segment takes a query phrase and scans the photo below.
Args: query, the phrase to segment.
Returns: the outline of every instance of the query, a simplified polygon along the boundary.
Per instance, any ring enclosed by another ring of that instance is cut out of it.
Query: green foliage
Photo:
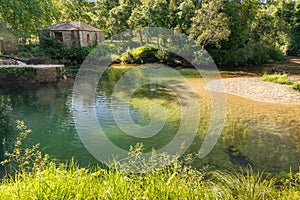
[[[120,59],[122,63],[126,64],[135,63],[139,64],[148,62],[152,63],[154,62],[158,62],[158,60],[155,55],[156,55],[157,49],[147,46],[141,46],[143,47],[139,47],[131,51],[127,52],[122,55]]]
[[[19,51],[17,55],[19,58],[30,58],[32,56],[30,52]]]
[[[93,18],[90,8],[90,4],[88,0],[66,0],[68,1],[63,0],[59,0],[58,3],[58,7],[61,13],[60,16],[60,20],[63,21],[80,21],[85,22],[87,23],[92,22]]]
[[[277,83],[290,85],[290,89],[291,88],[297,91],[300,91],[300,82],[294,82],[288,78],[289,77],[285,74],[281,75],[276,74],[274,75],[269,75],[265,74],[261,79],[264,81],[273,82]]]
[[[59,59],[61,55],[61,45],[62,45],[61,41],[58,40],[53,37],[49,37],[48,31],[44,31],[46,32],[41,32],[40,40],[40,46],[43,52],[47,55],[54,59]]]
[[[43,26],[47,25],[51,23],[57,19],[58,14],[58,10],[55,3],[55,0],[17,0],[13,1],[1,0],[0,3],[0,21],[18,38],[31,38],[31,36],[37,36],[37,30]]]
[[[128,26],[127,21],[130,16],[130,6],[126,4],[122,4],[120,5],[115,7],[110,10],[108,16],[106,23],[106,25],[107,29],[111,36],[126,30],[126,29],[130,27]]]
[[[271,82],[283,84],[287,84],[289,85],[294,84],[292,83],[294,82],[289,79],[287,74],[279,75],[281,74],[270,75],[264,74],[262,78],[261,79],[261,80]]]
[[[32,54],[39,55],[46,55],[50,57],[54,60],[58,61],[58,63],[69,65],[77,65],[81,64],[84,60],[94,48],[89,46],[85,47],[73,46],[69,49],[62,49],[61,46],[61,42],[53,37],[49,37],[46,31],[41,38],[42,39],[40,47],[35,48]]]
[[[275,60],[283,60],[284,58],[282,51],[287,43],[288,24],[279,16],[275,14],[278,8],[268,1],[266,4],[259,6],[255,0],[251,0],[249,1],[224,1],[224,9],[223,11],[229,19],[230,30],[231,32],[227,41],[223,40],[220,43],[221,48],[217,49],[209,44],[207,48],[218,65],[225,66],[238,66],[252,64],[262,64],[272,59]]]
[[[61,55],[59,55],[63,58],[59,61],[62,63],[68,65],[75,65],[82,64],[82,63],[89,54],[94,48],[94,47],[87,46],[89,47],[82,47],[74,46],[69,49],[65,49],[61,50]]]
[[[190,0],[186,0],[184,1],[180,1],[180,2],[176,10],[175,11],[175,30],[183,33],[188,35],[190,30],[189,30],[191,26],[192,22],[192,20],[191,20],[194,16],[196,8],[196,6],[194,2]]]
[[[284,61],[286,59],[284,55],[280,49],[276,48],[274,49],[269,50],[271,51],[270,53],[270,57],[275,60],[280,61]]]
[[[203,46],[205,47],[209,44],[214,45],[220,48],[219,41],[227,39],[230,33],[228,20],[227,16],[220,11],[223,9],[223,0],[218,0],[216,1],[206,1],[202,3],[202,7],[198,10],[196,10],[195,15],[192,19],[192,23],[190,31],[190,36],[193,38]]]
[[[299,2],[297,3],[296,3],[294,8],[295,10],[294,18],[294,22],[292,24],[292,28],[290,30],[290,38],[291,38],[289,46],[290,49],[295,52],[299,52],[300,50],[300,2]]]
[[[186,0],[107,0],[96,0],[93,5],[87,0],[53,0],[49,1],[43,0],[23,0],[11,1],[0,0],[0,24],[2,24],[0,36],[1,52],[17,53],[16,44],[19,38],[24,42],[29,41],[25,38],[36,38],[38,28],[53,24],[59,21],[83,21],[106,31],[106,37],[113,36],[130,28],[132,29],[146,27],[162,27],[186,34],[197,41],[208,50],[218,65],[231,67],[252,64],[261,64],[271,59],[276,60],[283,60],[283,52],[289,49],[291,53],[295,54],[300,51],[300,13],[300,2],[277,0],[260,3],[256,0],[239,1],[225,0],[210,1]],[[53,60],[62,60],[65,64],[80,63],[85,52],[80,52],[78,61],[74,61],[75,52],[61,52],[58,48],[61,44],[55,44],[52,40],[52,46],[44,47],[46,55],[50,55]],[[138,34],[136,40],[142,46],[148,43],[146,35]],[[42,50],[36,47],[34,51],[28,51],[34,56],[43,56]],[[124,57],[124,61],[130,63],[134,62],[135,57],[127,53]],[[160,52],[160,62],[166,62],[167,54]],[[72,57],[72,60],[65,58],[62,54]],[[168,42],[166,37],[160,43]],[[118,38],[122,41],[127,38]]]
[[[300,82],[296,82],[294,83],[290,86],[291,88],[300,92]]]
[[[177,66],[185,67],[189,67],[192,65],[179,56],[173,53],[161,48],[156,48],[149,45],[139,47],[133,50],[127,52],[121,55],[121,56],[114,60],[116,62],[120,62],[124,64],[133,64],[154,63],[160,63],[165,64],[171,67],[179,67]]]

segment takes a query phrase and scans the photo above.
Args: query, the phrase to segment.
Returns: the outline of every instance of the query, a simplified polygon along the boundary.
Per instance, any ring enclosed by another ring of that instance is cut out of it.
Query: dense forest
[[[88,0],[0,0],[0,18],[1,30],[6,30],[17,38],[22,38],[24,42],[30,39],[37,39],[38,29],[62,21],[82,21],[104,30],[107,38],[128,29],[147,27],[164,27],[188,35],[205,47],[214,58],[218,65],[233,66],[263,63],[267,61],[284,59],[283,53],[299,54],[300,50],[300,2],[287,0],[269,0],[265,1],[257,0],[216,0],[212,1],[186,0],[96,0],[92,3]],[[2,38],[7,35],[2,31]]]

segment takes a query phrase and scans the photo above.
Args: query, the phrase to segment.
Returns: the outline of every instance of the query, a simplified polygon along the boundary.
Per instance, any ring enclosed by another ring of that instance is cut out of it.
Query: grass
[[[260,78],[264,81],[277,83],[282,84],[287,84],[289,85],[294,84],[292,83],[294,82],[289,79],[287,74],[279,75],[281,74],[270,75],[264,74],[262,78]]]
[[[300,92],[300,82],[296,82],[294,83],[289,87]]]
[[[263,81],[272,82],[282,84],[286,84],[291,86],[288,86],[292,89],[297,90],[295,91],[300,91],[300,82],[293,82],[293,81],[289,79],[287,74],[279,75],[281,74],[270,75],[264,74],[261,79]]]
[[[246,170],[237,172],[215,171],[197,171],[187,166],[182,166],[176,163],[169,167],[161,170],[157,170],[150,173],[140,174],[122,172],[121,170],[106,170],[99,168],[94,169],[82,168],[73,163],[66,165],[62,164],[58,166],[52,163],[48,165],[45,169],[29,173],[23,172],[3,181],[0,185],[0,199],[16,199],[20,200],[25,199],[139,199],[143,200],[150,199],[246,199],[300,199],[300,185],[293,179],[281,180],[270,178],[265,178],[261,174],[253,172],[250,168]]]

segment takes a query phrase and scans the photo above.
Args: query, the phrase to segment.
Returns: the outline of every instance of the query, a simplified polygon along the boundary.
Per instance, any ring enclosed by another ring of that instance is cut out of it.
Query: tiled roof
[[[87,24],[83,22],[63,22],[50,26],[42,28],[41,30],[45,30],[62,31],[80,30],[89,31],[94,31],[98,32],[103,31],[99,29]]]

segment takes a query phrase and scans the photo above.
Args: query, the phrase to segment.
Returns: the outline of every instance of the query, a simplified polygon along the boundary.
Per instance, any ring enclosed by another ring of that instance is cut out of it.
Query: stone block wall
[[[66,78],[65,66],[61,65],[33,65],[19,66],[7,65],[5,66],[0,66],[0,89],[6,88],[9,87],[16,87],[14,88],[22,87],[26,87],[30,86],[37,87],[41,84],[45,83],[49,83],[58,82],[58,81]]]
[[[81,46],[92,46],[99,45],[104,39],[104,32],[100,32],[84,31],[80,31],[79,36],[80,34],[81,40]]]
[[[80,46],[79,33],[79,31],[62,31],[63,35],[63,48],[71,48],[73,46]]]

